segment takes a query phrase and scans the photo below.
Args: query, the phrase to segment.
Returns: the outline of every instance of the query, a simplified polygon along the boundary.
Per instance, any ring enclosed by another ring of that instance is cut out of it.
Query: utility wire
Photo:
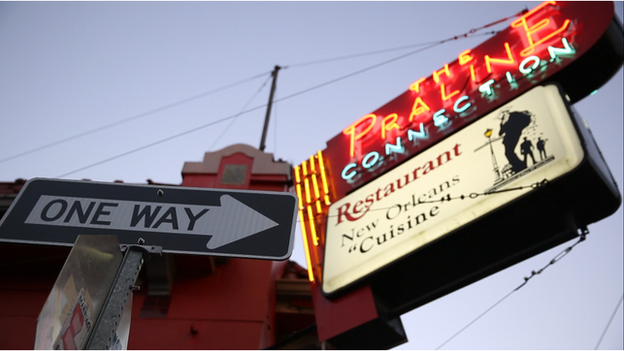
[[[511,295],[526,285],[530,279],[537,275],[542,273],[545,269],[552,265],[556,263],[569,253],[575,246],[582,242],[586,240],[586,235],[589,233],[585,227],[581,232],[579,240],[554,257],[550,262],[538,271],[532,271],[530,276],[524,278],[524,282],[491,306],[478,316],[457,332],[449,338],[436,348],[436,351],[440,349],[445,345],[456,337],[481,318],[495,307],[501,303],[505,300]]]
[[[109,124],[86,131],[72,136],[49,143],[23,152],[1,159],[0,158],[0,163],[2,163],[17,158],[39,151],[82,137],[97,132],[119,125],[159,112],[187,103],[212,94],[256,79],[270,73],[269,71],[243,80],[223,86],[219,88],[190,97],[173,103],[150,110]]]
[[[433,43],[423,48],[421,48],[399,56],[365,68],[320,84],[303,90],[276,100],[274,102],[280,102],[291,98],[317,89],[337,82],[365,72],[412,55],[432,48],[438,45],[440,45],[452,40],[467,38],[468,34],[457,36]],[[494,31],[492,32],[484,33],[479,35],[492,35],[498,33]]]
[[[434,44],[438,43],[438,41],[431,41],[433,42],[422,43],[409,45],[398,47],[378,50],[361,53],[341,56],[326,59],[322,59],[284,66],[283,68],[290,68],[306,66],[323,63],[333,62],[336,61],[348,59],[372,55],[389,52],[402,50],[417,47]]]
[[[456,40],[473,36],[476,31],[488,27],[506,20],[512,17],[509,17],[493,23],[471,30],[466,33],[435,42],[425,47],[369,67],[329,81],[281,98],[274,101],[274,103],[280,102],[345,79],[395,61],[442,44],[452,40]],[[265,104],[221,119],[186,131],[175,135],[111,157],[61,175],[57,177],[63,177],[116,159],[159,144],[205,128],[232,118],[236,118],[241,115],[248,113],[269,105]],[[177,105],[192,100],[201,96],[198,96],[184,100],[175,104]],[[493,35],[497,33],[496,31],[485,33],[479,35]],[[260,77],[266,73],[247,79],[254,79]],[[522,14],[522,12],[513,16],[514,17]],[[169,104],[166,108],[172,107]],[[208,93],[200,95],[203,96]]]
[[[624,294],[620,299],[610,318],[610,319],[605,328],[595,348],[596,351],[598,349],[600,345],[616,314],[618,310],[624,299]]]
[[[233,118],[231,120],[229,124],[216,139],[211,146],[210,145],[209,151],[213,149],[214,147],[218,142],[226,133],[230,128],[236,121],[241,114],[243,114],[243,113],[248,106],[262,90],[267,84],[271,78],[270,74],[265,81],[258,90],[248,101],[241,110],[238,115],[237,115]]]
[[[259,109],[264,107],[266,105],[261,105],[239,113],[234,115],[229,116],[191,129],[166,138],[128,151],[111,157],[74,170],[63,174],[56,177],[59,178],[64,177],[83,170],[123,157],[128,155],[148,148],[185,135],[195,132],[208,127],[239,116],[243,114],[251,112]]]
[[[245,109],[263,88],[271,77],[270,77],[261,85],[260,89],[256,92],[239,113],[202,125],[166,138],[134,149],[111,157],[63,174],[58,176],[58,178],[67,176],[72,174],[116,159],[145,149],[165,142],[203,129],[208,127],[230,119],[235,121],[240,115],[251,112],[266,106],[264,105],[247,110]],[[225,132],[224,130],[211,147],[212,148]],[[233,122],[225,129],[229,129]]]
[[[397,47],[366,52],[335,57],[334,58],[322,59],[284,66],[283,68],[288,68],[299,67],[336,61],[360,57],[401,50],[440,43],[440,41],[431,41],[431,42],[408,45]],[[458,39],[461,37],[475,36],[473,34],[482,29],[484,29],[522,15],[528,11],[528,9],[526,9],[516,14],[477,28],[474,28],[462,35],[453,37],[452,40]],[[485,33],[484,35],[488,35],[492,33]]]

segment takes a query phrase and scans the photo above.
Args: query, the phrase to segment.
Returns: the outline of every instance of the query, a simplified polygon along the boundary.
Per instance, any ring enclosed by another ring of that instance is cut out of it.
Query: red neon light
[[[430,109],[428,105],[424,102],[420,96],[418,96],[415,100],[412,109],[412,111],[409,117],[409,121],[411,122],[415,116],[417,116],[425,112],[426,111],[430,111]]]
[[[381,134],[381,138],[385,140],[386,136],[386,131],[388,131],[392,129],[396,129],[400,130],[400,126],[395,122],[398,118],[398,114],[394,113],[393,113],[383,118],[382,123]]]
[[[470,55],[471,51],[470,49],[464,51],[458,55],[458,61],[459,65],[463,65],[473,60],[474,58],[474,57]]]
[[[551,22],[551,20],[547,18],[542,19],[532,26],[529,26],[527,19],[544,8],[549,5],[553,6],[557,5],[555,1],[545,1],[538,6],[511,23],[511,28],[516,28],[521,27],[524,31],[529,46],[520,52],[520,56],[524,57],[534,52],[536,46],[559,34],[567,28],[570,23],[570,19],[566,19],[561,27],[555,30],[549,34],[536,41],[533,40],[533,35],[543,30],[549,26]]]
[[[445,84],[441,84],[440,86],[441,96],[443,101],[445,101],[456,95],[460,93],[460,91],[458,90],[453,91],[451,94],[447,95],[446,94],[445,90],[446,90]]]
[[[355,141],[361,139],[365,135],[374,127],[376,119],[376,114],[369,114],[362,117],[357,121],[353,124],[343,130],[343,134],[350,135],[350,156],[354,157]],[[356,135],[355,127],[359,125],[364,119],[370,119],[372,120],[367,128],[363,131]]]
[[[420,92],[420,83],[424,82],[427,79],[424,77],[418,80],[410,85],[409,90],[411,91]]]
[[[432,74],[433,78],[436,83],[439,83],[440,77],[439,79],[440,73],[443,73],[447,75],[447,77],[451,77],[452,75],[450,71],[449,70],[449,65],[447,64],[445,64],[443,69],[442,69],[438,71],[434,71]]]
[[[613,17],[613,4],[601,2],[592,3],[547,1],[516,19],[510,21],[509,27],[487,41],[471,49],[460,51],[455,61],[444,64],[429,76],[420,78],[411,83],[408,90],[372,113],[360,118],[327,142],[327,149],[323,151],[327,168],[327,182],[332,188],[332,193],[327,201],[326,192],[320,196],[327,202],[334,202],[349,192],[382,174],[392,167],[467,125],[486,112],[522,93],[565,68],[592,47],[607,29]],[[530,79],[521,79],[528,73],[519,66],[527,56],[535,56],[531,62],[539,63],[542,68],[539,76],[535,75]],[[396,145],[396,137],[401,137],[403,150],[386,148],[388,144]],[[569,52],[553,62],[554,53]],[[383,157],[389,152],[393,157]]]
[[[476,76],[475,72],[474,67],[472,64],[470,67],[471,78],[473,82],[477,82]]]

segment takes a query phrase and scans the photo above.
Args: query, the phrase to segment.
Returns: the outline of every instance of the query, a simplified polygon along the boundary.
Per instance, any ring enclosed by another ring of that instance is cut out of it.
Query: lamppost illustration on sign
[[[554,155],[547,156],[545,145],[548,139],[543,137],[543,133],[540,129],[535,114],[528,110],[514,111],[510,108],[502,111],[496,120],[500,120],[498,137],[493,138],[494,130],[489,127],[483,135],[487,138],[487,142],[475,149],[474,153],[489,145],[492,166],[495,177],[492,187],[485,192],[491,192],[519,178],[549,162],[555,159]],[[502,152],[508,162],[500,169],[496,154]],[[536,158],[534,152],[538,152],[540,157]]]

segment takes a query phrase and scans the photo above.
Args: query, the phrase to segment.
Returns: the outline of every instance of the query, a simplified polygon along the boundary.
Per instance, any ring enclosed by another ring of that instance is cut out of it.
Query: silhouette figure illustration
[[[507,112],[503,115],[503,119],[501,122],[499,136],[503,137],[502,142],[505,148],[505,155],[511,167],[511,172],[514,173],[520,172],[526,168],[526,162],[519,158],[514,151],[518,143],[523,131],[531,122],[531,115],[529,111],[523,111],[521,112],[515,111],[513,112]]]

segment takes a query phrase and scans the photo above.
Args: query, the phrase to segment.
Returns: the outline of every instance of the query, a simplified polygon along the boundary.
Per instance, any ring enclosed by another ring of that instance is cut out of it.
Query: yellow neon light
[[[310,231],[312,235],[314,245],[318,247],[318,238],[316,232],[314,218],[311,206],[307,206],[308,217],[310,225]]]
[[[301,184],[296,184],[296,190],[299,201],[299,210],[303,210],[304,206],[303,205],[303,198],[301,192]]]
[[[470,61],[474,59],[473,56],[470,55],[471,51],[470,49],[464,51],[458,55],[458,60],[460,65],[463,65]]]
[[[307,176],[308,173],[307,168],[306,161],[303,161],[302,163],[303,175],[306,176]]]
[[[350,135],[350,156],[353,157],[354,153],[355,146],[354,145],[355,141],[360,139],[374,127],[377,116],[374,114],[369,114],[364,116],[359,119],[354,123],[348,127],[343,130],[343,134]],[[360,133],[356,135],[355,127],[357,126],[366,119],[372,119],[369,125],[365,130]]]
[[[300,183],[301,182],[300,171],[300,166],[295,166],[294,171],[295,169],[295,175],[296,183]]]
[[[477,82],[475,73],[474,66],[472,65],[470,65],[470,68],[471,78],[473,82]]]
[[[451,77],[452,75],[449,69],[449,68],[448,64],[445,64],[443,68],[437,71],[434,71],[432,74],[433,78],[436,83],[439,83],[440,81],[439,75],[440,76],[442,72],[443,73],[447,75],[447,77]]]
[[[299,210],[299,219],[301,228],[304,247],[304,250],[306,258],[307,269],[308,273],[309,281],[313,282],[314,278],[313,269],[310,256],[308,243],[307,238],[307,234],[305,228],[305,223],[303,215],[303,211]]]
[[[326,194],[324,198],[325,199],[325,203],[328,207],[331,203],[329,199],[329,196],[327,195]]]
[[[383,118],[382,123],[381,134],[381,138],[385,140],[386,136],[386,131],[388,131],[392,129],[396,129],[401,130],[400,126],[395,122],[398,118],[398,114],[397,113],[393,113]]]
[[[410,91],[420,92],[420,83],[421,83],[427,79],[424,77],[418,80],[410,85],[409,88]]]
[[[456,90],[447,96],[445,90],[446,90],[445,85],[446,84],[441,84],[440,86],[441,92],[441,96],[443,100],[443,101],[447,100],[453,96],[457,94],[459,94],[459,90]]]
[[[427,104],[423,101],[421,97],[417,97],[412,108],[412,111],[409,117],[409,121],[411,122],[415,116],[419,115],[425,111],[430,111],[430,109]]]
[[[317,213],[319,213],[319,215],[322,211],[321,203],[320,200],[318,200],[316,201],[316,205]]]
[[[488,55],[485,55],[484,57],[486,64],[487,71],[488,73],[492,73],[491,62],[496,63],[508,65],[514,64],[515,63],[515,59],[513,57],[510,47],[509,43],[505,42],[504,45],[507,55],[507,59],[496,58],[492,58]]]
[[[312,155],[309,160],[310,163],[311,173],[315,173],[316,169],[315,168],[314,155]]]
[[[319,188],[317,179],[316,174],[312,174],[312,180],[314,192],[315,198],[320,198]]]
[[[322,154],[320,150],[317,153],[320,167],[321,173],[322,182],[323,186],[323,190],[325,194],[328,194],[329,193],[328,188],[325,170]]]
[[[309,180],[310,179],[306,178],[304,180],[305,187],[305,191],[306,199],[307,203],[311,203],[310,189]]]

